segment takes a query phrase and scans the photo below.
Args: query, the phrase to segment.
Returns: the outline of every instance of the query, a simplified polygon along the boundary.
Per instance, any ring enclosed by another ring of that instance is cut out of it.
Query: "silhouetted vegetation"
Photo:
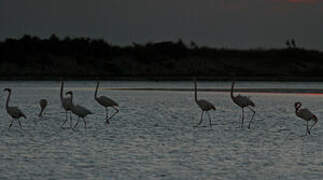
[[[223,49],[204,47],[199,47],[196,43],[192,42],[187,46],[180,38],[177,42],[165,41],[167,42],[151,42],[144,44],[132,43],[132,45],[122,47],[110,44],[101,39],[77,38],[66,37],[61,40],[54,34],[47,39],[41,39],[37,37],[26,35],[19,39],[10,39],[0,42],[0,75],[1,79],[57,79],[61,78],[78,79],[130,79],[134,80],[139,79],[191,79],[191,76],[195,75],[205,79],[217,79],[221,80],[230,79],[234,76],[238,78],[249,80],[323,80],[323,53],[315,50],[308,50],[297,48],[294,41],[288,42],[288,46],[294,48],[278,49],[257,49],[245,50]]]

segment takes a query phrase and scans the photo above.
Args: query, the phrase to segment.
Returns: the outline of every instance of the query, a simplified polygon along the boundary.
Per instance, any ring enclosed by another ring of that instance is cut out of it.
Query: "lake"
[[[153,82],[149,81],[102,81],[99,95],[106,95],[120,104],[120,111],[112,120],[108,128],[104,121],[105,111],[94,99],[95,81],[65,81],[65,92],[71,89],[74,93],[74,103],[82,105],[95,113],[86,117],[88,129],[83,128],[82,121],[77,129],[62,129],[61,125],[66,118],[59,97],[59,82],[51,81],[0,81],[0,90],[8,87],[13,89],[10,105],[19,107],[26,115],[28,119],[21,119],[23,130],[15,122],[9,130],[8,126],[11,120],[5,109],[6,92],[1,91],[0,116],[0,179],[184,179],[282,179],[286,180],[305,179],[323,179],[323,132],[321,128],[323,113],[323,95],[319,93],[301,93],[305,90],[320,90],[323,86],[320,82],[236,82],[236,87],[254,91],[242,93],[254,100],[256,113],[251,129],[246,128],[252,113],[245,109],[245,128],[239,128],[242,109],[233,103],[228,92],[222,91],[200,91],[198,97],[212,102],[218,110],[210,112],[213,128],[209,128],[207,115],[201,127],[192,127],[200,121],[201,111],[194,101],[193,83],[188,81]],[[306,122],[296,117],[294,105],[295,101],[300,101],[318,117],[319,122],[312,130],[312,135],[305,137]],[[197,83],[202,90],[219,89],[229,89],[232,82],[210,82],[206,81]],[[38,102],[45,97],[49,103],[42,119],[37,116],[40,110]],[[276,89],[274,93],[254,92],[256,88],[265,89]],[[292,89],[299,93],[280,93],[280,89]],[[77,118],[73,115],[73,124]]]

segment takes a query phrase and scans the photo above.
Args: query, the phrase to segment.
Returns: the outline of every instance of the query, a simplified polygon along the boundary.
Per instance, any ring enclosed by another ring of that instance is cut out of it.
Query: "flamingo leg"
[[[61,128],[65,128],[63,127],[68,120],[68,118],[67,111],[65,111],[66,115],[66,119],[65,120],[61,126]]]
[[[115,111],[107,120],[107,121],[113,118],[119,111],[116,107],[115,109],[114,107]]]
[[[307,125],[306,134],[304,135],[310,134],[308,126],[308,122],[307,120]]]
[[[9,125],[9,130],[13,124],[13,123],[15,119],[12,119],[10,124]]]
[[[309,130],[309,135],[310,133],[310,132],[314,125],[315,126],[317,122],[316,120],[313,125],[312,123],[312,125]]]
[[[76,128],[79,122],[80,118],[78,118],[77,122],[74,126],[74,128]]]
[[[87,124],[84,118],[82,118],[84,123],[84,128],[87,128]]]
[[[41,110],[39,114],[39,117],[42,118],[42,113],[43,115],[44,108],[41,108]]]
[[[73,127],[72,124],[72,112],[70,110],[69,114],[70,112],[70,127],[72,128]]]
[[[209,119],[209,124],[211,128],[212,126],[211,117],[208,111],[207,112]]]
[[[201,117],[200,121],[197,126],[201,125],[201,124],[203,121],[204,110],[203,112],[202,110]]]
[[[241,128],[243,128],[244,120],[244,108],[242,108],[242,117],[241,124]]]
[[[107,120],[108,118],[108,109],[109,108],[105,107],[106,117]]]
[[[250,129],[251,123],[254,117],[255,113],[255,112],[251,107],[247,106],[247,108],[249,108],[253,113],[253,114],[249,122],[248,129]]]
[[[22,127],[21,123],[19,119],[17,119],[18,121],[18,123],[21,129],[22,129]]]
[[[106,116],[105,119],[107,124],[110,124],[109,119],[109,111],[108,107],[105,107]]]

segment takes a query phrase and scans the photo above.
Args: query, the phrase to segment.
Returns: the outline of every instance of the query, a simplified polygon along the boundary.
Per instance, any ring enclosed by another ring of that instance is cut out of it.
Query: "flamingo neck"
[[[97,94],[99,86],[99,82],[98,81],[96,88],[94,96],[95,99],[97,99]]]
[[[232,99],[234,99],[235,98],[233,92],[235,82],[232,82],[231,90],[230,94]]]
[[[63,90],[64,82],[62,80],[61,84],[60,95],[61,101],[63,98]]]
[[[6,102],[6,109],[8,109],[9,105],[9,103],[11,95],[11,91],[9,91],[8,94]]]
[[[197,102],[198,101],[197,96],[197,86],[196,79],[194,79],[194,93],[195,101]]]
[[[70,94],[71,102],[72,104],[73,102],[73,94]]]

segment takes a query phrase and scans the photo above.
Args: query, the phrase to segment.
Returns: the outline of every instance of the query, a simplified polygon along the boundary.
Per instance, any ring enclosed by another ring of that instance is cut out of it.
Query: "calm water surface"
[[[88,128],[84,129],[82,123],[77,130],[59,128],[65,118],[59,99],[59,82],[49,81],[22,81],[12,82],[0,81],[0,88],[10,87],[14,90],[10,105],[19,107],[29,118],[22,119],[23,129],[14,124],[12,128],[8,129],[10,118],[7,114],[4,107],[7,93],[0,92],[0,117],[0,179],[184,179],[323,179],[323,131],[321,127],[323,115],[323,95],[292,94],[247,93],[256,104],[255,122],[251,129],[239,128],[241,109],[232,102],[228,93],[214,92],[201,92],[198,97],[209,100],[217,107],[216,111],[211,112],[213,127],[209,128],[207,119],[203,122],[203,126],[198,128],[192,128],[200,119],[200,110],[193,100],[193,92],[147,91],[121,91],[101,90],[98,94],[110,97],[120,104],[120,112],[111,121],[111,125],[108,129],[104,123],[104,109],[94,101],[93,96],[96,83],[92,81],[65,81],[65,91],[74,90],[75,103],[86,107],[96,114],[87,116]],[[100,86],[104,88],[134,87],[165,88],[192,88],[192,82],[133,82],[105,81]],[[240,88],[292,88],[309,89],[323,88],[323,83],[279,82],[237,82],[236,86]],[[303,101],[303,106],[308,108],[320,119],[318,125],[313,128],[311,136],[305,136],[305,122],[295,117],[294,106],[295,101]],[[230,82],[200,82],[198,87],[207,88],[230,88]],[[44,119],[38,119],[39,108],[38,101],[42,98],[47,98],[49,102]],[[246,121],[251,117],[251,113],[246,110]]]

